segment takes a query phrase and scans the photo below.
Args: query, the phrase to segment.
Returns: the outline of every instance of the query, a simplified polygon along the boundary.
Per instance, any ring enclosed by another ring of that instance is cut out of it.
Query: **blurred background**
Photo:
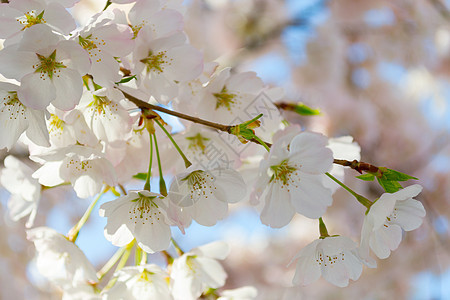
[[[334,287],[322,279],[306,287],[290,287],[296,266],[286,267],[295,253],[318,236],[317,222],[297,215],[289,226],[276,231],[260,224],[258,213],[246,202],[232,207],[229,218],[212,227],[192,225],[183,236],[174,230],[174,236],[184,250],[215,240],[227,240],[233,250],[223,264],[230,275],[225,288],[235,288],[245,285],[254,285],[259,291],[259,299],[450,299],[450,245],[449,241],[450,189],[450,0],[342,0],[336,1],[292,0],[186,0],[185,28],[192,44],[204,52],[205,61],[217,61],[238,71],[254,71],[269,85],[285,87],[285,101],[300,102],[321,110],[321,116],[303,117],[287,112],[283,116],[291,123],[300,124],[302,128],[321,132],[331,137],[351,135],[361,147],[362,161],[391,168],[417,177],[424,190],[419,196],[428,213],[420,229],[406,233],[400,246],[387,260],[378,260],[378,269],[365,269],[360,279],[343,289]],[[13,223],[8,216],[6,206],[9,195],[0,190],[0,299],[59,299],[59,292],[37,274],[33,265],[34,246],[26,240],[23,222]],[[75,199],[74,193],[61,187],[59,194],[45,193],[39,207],[36,225],[47,225],[66,234],[83,213],[89,202]],[[359,242],[364,210],[346,191],[338,190],[334,196],[334,202],[324,217],[330,234],[346,235]],[[101,267],[115,250],[103,237],[105,221],[95,214],[80,234],[77,243],[94,265]],[[354,179],[356,172],[347,170],[346,184],[370,199],[376,199],[383,192],[379,186]],[[103,8],[105,2],[83,0],[72,9],[80,24],[86,23],[89,17]],[[25,150],[18,146],[13,154],[25,156]],[[108,193],[101,202],[113,199]],[[156,254],[154,262],[162,261]]]

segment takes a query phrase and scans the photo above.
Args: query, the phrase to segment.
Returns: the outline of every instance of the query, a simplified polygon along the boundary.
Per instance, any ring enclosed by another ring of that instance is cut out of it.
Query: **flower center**
[[[291,175],[298,175],[297,171],[299,168],[292,166],[288,164],[288,160],[283,160],[279,165],[275,165],[270,167],[270,169],[273,173],[270,182],[274,181],[276,182],[280,182],[284,186],[288,186],[291,184],[289,183],[294,183],[294,181],[291,177],[293,176]]]
[[[160,74],[164,71],[164,64],[170,64],[170,61],[174,60],[173,59],[169,59],[166,55],[166,51],[161,51],[154,55],[152,51],[149,51],[148,56],[145,58],[140,60],[140,62],[144,63],[146,66],[147,73],[152,72],[150,71],[155,71]]]
[[[345,260],[345,253],[343,252],[333,255],[326,255],[321,251],[320,251],[316,253],[316,262],[320,265],[318,266],[331,267],[337,263]]]
[[[209,141],[211,139],[203,137],[200,133],[198,133],[194,136],[188,137],[185,138],[189,141],[188,149],[192,149],[193,151],[197,150],[202,152],[202,154],[205,154],[205,151],[206,147],[205,142]]]
[[[17,92],[15,91],[11,91],[13,92],[8,92],[6,97],[3,97],[3,100],[1,101],[0,112],[3,113],[7,113],[9,116],[9,120],[17,120],[18,118],[26,120],[27,119],[26,114],[26,108],[19,100],[17,96]]]
[[[107,107],[108,107],[112,110],[118,111],[118,104],[114,103],[111,102],[107,97],[103,96],[92,95],[94,100],[87,106],[90,107],[95,111],[97,115],[106,114]]]
[[[54,50],[50,56],[46,57],[37,53],[36,54],[39,59],[39,63],[36,64],[32,66],[35,71],[35,73],[41,73],[40,78],[41,76],[41,79],[45,80],[45,75],[47,75],[51,80],[56,73],[56,77],[59,77],[59,73],[61,68],[66,68],[66,67],[63,63],[59,62],[56,61],[56,50]]]
[[[161,213],[157,205],[153,200],[157,196],[152,196],[148,197],[143,195],[139,193],[140,197],[131,201],[135,203],[129,211],[130,216],[130,220],[134,219],[135,224],[137,224],[138,220],[143,224],[150,222],[152,226],[155,222],[159,222],[161,217]]]
[[[49,122],[49,130],[50,132],[57,131],[63,131],[65,122],[63,121],[57,116],[53,114],[52,113]]]
[[[32,11],[27,12],[22,16],[16,19],[20,24],[24,25],[24,28],[23,26],[22,31],[36,24],[46,23],[46,22],[43,18],[44,13],[44,9],[40,14],[36,15],[36,10],[32,10]]]
[[[231,111],[232,105],[236,103],[236,100],[237,94],[229,93],[226,86],[224,86],[221,91],[220,93],[214,93],[213,95],[216,99],[216,110],[220,108],[220,107],[224,107],[228,110]]]
[[[189,187],[190,195],[191,200],[197,199],[199,197],[203,196],[208,199],[208,196],[213,194],[212,190],[217,188],[210,183],[215,179],[211,175],[201,170],[196,170],[191,173],[181,181],[187,181]]]

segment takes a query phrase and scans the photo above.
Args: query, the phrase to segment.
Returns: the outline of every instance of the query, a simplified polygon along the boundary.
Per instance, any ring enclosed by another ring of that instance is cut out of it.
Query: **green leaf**
[[[294,108],[294,112],[298,113],[298,114],[307,116],[316,115],[320,115],[320,111],[317,109],[313,109],[302,103],[298,103]]]
[[[125,77],[120,80],[121,81],[114,83],[117,84],[126,83],[132,80],[132,79],[136,79],[136,75],[132,75],[134,76]]]
[[[398,191],[403,188],[398,181],[396,181],[386,180],[381,178],[377,178],[378,183],[380,184],[387,193],[394,193]]]
[[[418,178],[402,173],[391,169],[387,169],[387,170],[383,172],[382,180],[383,179],[394,181],[406,181],[411,179],[418,180]]]
[[[359,175],[361,176],[356,176],[356,178],[357,178],[364,181],[373,181],[375,179],[375,175],[367,173],[368,174]]]
[[[146,180],[147,176],[147,173],[139,173],[135,175],[134,174],[133,178],[141,180]]]

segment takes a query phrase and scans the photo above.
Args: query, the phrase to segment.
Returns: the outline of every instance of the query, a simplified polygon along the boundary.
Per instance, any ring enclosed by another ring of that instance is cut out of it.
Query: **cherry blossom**
[[[116,89],[108,89],[104,88],[96,91],[95,92],[85,91],[79,104],[78,109],[82,112],[87,124],[94,134],[98,139],[109,143],[126,140],[131,137],[131,125],[133,121],[125,107],[120,103],[124,98],[122,93]]]
[[[329,282],[340,287],[344,287],[348,285],[349,279],[356,280],[361,276],[363,264],[357,254],[357,244],[347,237],[339,236],[334,236],[316,240],[302,249],[293,259],[293,261],[297,260],[296,267],[296,272],[293,280],[293,284],[307,285],[317,280],[321,276]]]
[[[185,172],[177,175],[173,180],[170,186],[169,193],[169,197],[173,204],[183,207],[183,213],[190,216],[200,224],[207,226],[212,226],[219,220],[224,218],[228,210],[228,203],[235,203],[243,199],[246,193],[246,187],[241,175],[236,171],[230,168],[222,167],[207,169],[199,165],[192,165]]]
[[[53,282],[62,287],[66,287],[81,285],[89,283],[93,284],[97,282],[97,278],[95,270],[82,251],[73,243],[69,241],[66,237],[52,229],[47,227],[39,227],[27,231],[27,238],[34,242],[37,252],[36,264],[40,273]]]
[[[33,177],[38,179],[41,184],[47,186],[54,186],[70,182],[79,198],[86,198],[95,195],[100,192],[104,183],[113,187],[116,183],[116,177],[114,169],[110,162],[97,150],[92,148],[75,145],[64,148],[53,150],[47,153],[30,157],[34,160],[44,164],[37,171],[33,173]]]
[[[118,299],[152,299],[171,300],[172,298],[169,288],[168,279],[168,274],[158,266],[153,264],[146,265],[142,265],[133,267],[126,267],[122,269],[115,275],[119,278],[114,286],[103,294],[103,299],[109,300]]]
[[[133,62],[134,64],[133,73],[138,74],[141,81],[141,87],[162,104],[166,104],[178,95],[178,87],[176,82],[182,82],[192,80],[201,74],[203,65],[202,55],[197,49],[186,43],[186,36],[182,33],[175,33],[169,36],[155,39],[151,31],[148,27],[144,27],[140,31],[139,37],[136,41],[136,47],[133,53]]]
[[[172,294],[175,300],[195,300],[208,288],[218,288],[224,285],[227,276],[223,268],[217,260],[223,260],[228,254],[228,246],[223,242],[215,242],[198,247],[192,250],[175,259],[172,266],[171,279]]]
[[[93,77],[95,82],[100,85],[106,87],[112,87],[114,83],[120,81],[121,77],[119,73],[119,64],[115,57],[123,57],[130,53],[134,47],[133,34],[131,28],[126,24],[116,24],[111,22],[114,17],[109,11],[99,14],[87,25],[83,29],[76,38],[79,43],[88,53],[92,64],[89,72]]]
[[[11,1],[8,4],[4,3],[0,4],[0,17],[2,21],[2,25],[0,28],[0,38],[10,38],[14,37],[14,41],[18,41],[22,37],[22,33],[33,26],[39,24],[44,24],[50,28],[64,34],[68,34],[77,27],[71,15],[59,1],[44,1],[22,0],[20,1]]]
[[[258,181],[255,186],[254,196],[259,200],[264,200],[265,204],[261,214],[261,221],[265,224],[277,228],[282,227],[288,224],[296,212],[310,218],[318,218],[324,214],[327,207],[332,204],[331,190],[325,187],[322,182],[322,175],[331,169],[333,159],[331,150],[326,148],[327,140],[325,136],[316,133],[304,132],[293,138],[288,151],[284,143],[274,143],[266,160],[261,161]]]
[[[389,257],[390,253],[398,247],[402,239],[402,230],[409,231],[416,229],[420,226],[426,213],[422,203],[414,199],[422,190],[421,185],[415,184],[400,190],[394,193],[384,193],[370,208],[364,219],[361,235],[360,256],[366,260],[369,265],[374,265],[374,261],[369,255],[369,246],[377,257],[383,259]]]
[[[45,122],[45,113],[26,106],[19,100],[17,91],[20,87],[10,83],[0,82],[0,133],[2,138],[0,140],[0,149],[1,149],[6,147],[9,151],[17,141],[22,133],[25,133],[30,140],[41,146],[50,146],[49,141],[49,134]]]
[[[79,102],[83,89],[81,76],[89,70],[90,64],[88,55],[79,45],[72,41],[62,40],[61,36],[55,34],[47,26],[38,24],[25,31],[24,36],[20,43],[8,46],[0,51],[0,62],[2,66],[2,74],[8,78],[19,80],[21,85],[17,93],[21,103],[34,109],[43,110],[51,103],[56,107],[63,110],[70,110]]]
[[[107,218],[107,224],[104,232],[106,239],[116,246],[125,246],[135,238],[138,244],[145,252],[152,253],[159,251],[165,250],[169,247],[171,235],[170,226],[173,222],[168,218],[167,213],[168,205],[167,203],[168,199],[164,199],[161,195],[147,191],[143,190],[139,191],[130,191],[127,195],[103,204],[99,209],[100,216]]]
[[[29,215],[28,221],[26,223],[26,227],[34,226],[33,225],[41,195],[41,186],[36,179],[32,178],[32,173],[34,172],[30,167],[13,156],[10,155],[4,158],[4,162],[5,168],[2,169],[0,175],[0,182],[11,194],[8,204],[9,213],[13,221],[17,221],[25,216]]]

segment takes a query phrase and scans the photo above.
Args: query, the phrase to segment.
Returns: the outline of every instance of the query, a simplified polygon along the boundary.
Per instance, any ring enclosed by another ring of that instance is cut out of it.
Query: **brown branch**
[[[145,102],[119,89],[129,101],[133,102],[137,106],[141,109],[148,109],[157,111],[165,113],[186,120],[199,124],[213,128],[220,131],[225,132],[232,135],[232,128],[240,124],[234,125],[225,125],[209,121],[188,115],[175,111],[158,106]],[[260,142],[253,138],[252,139],[248,139],[248,141],[261,145],[263,145]],[[271,147],[271,143],[264,143],[268,146]]]

